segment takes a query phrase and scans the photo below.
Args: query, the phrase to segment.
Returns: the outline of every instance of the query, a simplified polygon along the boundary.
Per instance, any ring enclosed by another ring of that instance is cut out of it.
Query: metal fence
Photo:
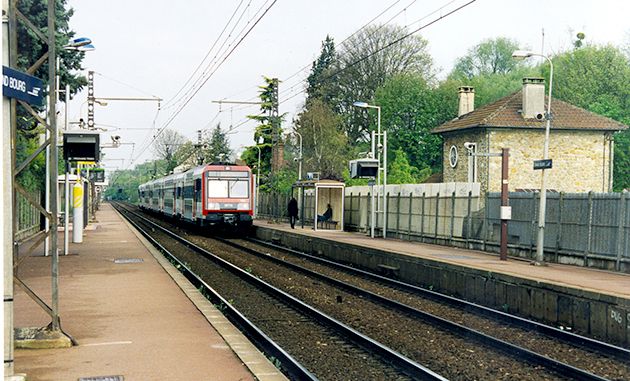
[[[545,233],[545,252],[546,260],[630,272],[630,197],[627,193],[583,194],[548,193]],[[490,251],[498,251],[500,236],[500,193],[491,193],[479,198],[470,193],[453,192],[445,194],[388,194],[386,199],[388,212],[387,227],[388,236],[409,240],[450,245]],[[538,193],[514,192],[509,195],[512,208],[512,218],[508,224],[508,246],[511,254],[531,258],[535,256],[539,199]],[[346,192],[344,203],[344,224],[348,230],[368,231],[370,227],[370,194]],[[287,215],[286,208],[290,195],[261,194],[259,217],[285,220]],[[306,194],[304,202],[305,223],[312,223],[314,199],[313,194]],[[382,233],[382,213],[376,213],[376,230]],[[377,211],[383,207],[377,206]]]
[[[547,198],[544,245],[547,256],[556,261],[626,271],[630,270],[630,198],[627,193],[594,193],[578,194],[548,193]],[[510,193],[510,205],[512,205],[512,219],[508,224],[509,242],[512,246],[528,251],[532,256],[535,249],[537,233],[539,197],[537,193]],[[488,225],[492,235],[498,239],[499,213],[500,195],[490,193],[487,204],[488,216]]]
[[[19,193],[16,192],[16,206],[17,228],[15,235],[15,240],[20,241],[29,237],[36,233],[40,230],[40,211],[35,207]],[[39,202],[40,200],[40,193],[35,193],[31,195]]]

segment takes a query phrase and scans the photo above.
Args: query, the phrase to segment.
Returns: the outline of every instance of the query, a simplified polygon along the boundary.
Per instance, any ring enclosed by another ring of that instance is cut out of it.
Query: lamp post
[[[259,194],[260,171],[261,161],[261,150],[260,146],[257,144],[252,147],[256,147],[258,149],[258,153],[257,174],[256,181],[255,198],[255,202],[254,217],[257,217],[258,212]]]
[[[546,171],[543,167],[541,177],[540,201],[538,223],[537,246],[535,261],[531,264],[538,265],[544,265],[544,233],[545,225],[546,203]],[[550,74],[548,94],[548,99],[546,116],[546,123],[543,156],[544,161],[548,159],[549,139],[551,116],[551,110],[550,108],[552,96],[553,70],[553,64],[550,58],[544,55],[529,51],[518,50],[513,52],[512,57],[516,59],[523,59],[535,56],[542,57],[547,60],[550,65]]]
[[[387,194],[386,190],[387,180],[387,135],[386,131],[381,133],[381,107],[358,101],[353,103],[354,106],[362,108],[372,108],[377,110],[377,133],[372,132],[372,158],[377,157],[379,164],[379,169],[377,172],[377,185],[381,183],[381,177],[380,172],[383,171],[382,197],[383,199],[383,238],[386,238],[387,234]],[[383,156],[382,167],[381,165],[381,147],[383,151]],[[382,139],[382,145],[381,142],[381,137]]]

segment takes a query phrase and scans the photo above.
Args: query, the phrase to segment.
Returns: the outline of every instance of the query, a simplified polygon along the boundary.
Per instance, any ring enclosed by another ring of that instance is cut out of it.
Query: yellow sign
[[[96,164],[96,162],[94,161],[78,161],[77,163],[78,165],[87,166],[95,166]]]

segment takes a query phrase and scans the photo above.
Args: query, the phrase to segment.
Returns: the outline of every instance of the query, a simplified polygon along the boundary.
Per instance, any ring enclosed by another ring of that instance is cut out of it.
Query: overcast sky
[[[92,38],[96,50],[86,54],[84,67],[98,73],[95,78],[95,96],[100,97],[149,97],[153,95],[164,99],[159,113],[156,102],[111,101],[106,107],[96,106],[95,123],[109,130],[102,135],[101,141],[109,141],[109,135],[120,135],[123,142],[136,144],[106,150],[105,166],[111,169],[130,166],[132,156],[137,164],[152,158],[153,153],[147,142],[151,140],[153,126],[158,130],[171,120],[169,127],[194,140],[198,129],[211,128],[220,122],[223,128],[240,125],[229,137],[233,149],[253,144],[253,121],[246,122],[245,115],[258,113],[258,106],[220,105],[210,102],[218,99],[255,100],[263,76],[280,78],[280,113],[290,113],[283,128],[290,131],[292,118],[304,100],[302,95],[282,101],[303,89],[303,81],[309,70],[299,71],[318,57],[322,39],[328,34],[339,43],[393,4],[374,24],[390,22],[413,30],[468,2],[470,0],[401,0],[397,1],[355,0],[278,0],[222,65],[217,68],[204,85],[176,117],[172,117],[179,104],[171,100],[201,62],[240,3],[242,10],[250,3],[234,33],[248,27],[274,0],[188,1],[157,0],[131,1],[108,0],[104,1],[68,0],[75,13],[69,24],[78,35]],[[482,40],[504,36],[517,40],[526,48],[541,51],[543,28],[545,53],[550,54],[568,49],[577,32],[584,32],[588,42],[620,44],[628,43],[630,30],[630,0],[478,0],[459,11],[422,30],[419,34],[429,41],[428,47],[442,78],[450,71],[456,59]],[[71,122],[86,114],[86,90],[71,101],[69,112]],[[224,42],[227,31],[217,44]]]

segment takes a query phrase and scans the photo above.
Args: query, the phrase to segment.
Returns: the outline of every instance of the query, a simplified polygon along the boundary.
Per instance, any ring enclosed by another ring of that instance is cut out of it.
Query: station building
[[[458,117],[431,130],[443,137],[443,182],[480,182],[482,192],[499,192],[501,188],[501,157],[486,156],[490,153],[500,153],[502,148],[510,148],[509,171],[510,191],[523,191],[540,189],[540,170],[533,170],[533,161],[542,159],[545,135],[547,98],[545,94],[545,84],[543,78],[523,78],[523,89],[476,110],[474,110],[474,88],[464,86],[459,88],[459,110]],[[611,192],[613,183],[614,133],[627,128],[623,124],[556,99],[551,99],[551,123],[549,143],[549,157],[554,161],[547,175],[547,188],[551,191],[573,193],[592,192]]]

